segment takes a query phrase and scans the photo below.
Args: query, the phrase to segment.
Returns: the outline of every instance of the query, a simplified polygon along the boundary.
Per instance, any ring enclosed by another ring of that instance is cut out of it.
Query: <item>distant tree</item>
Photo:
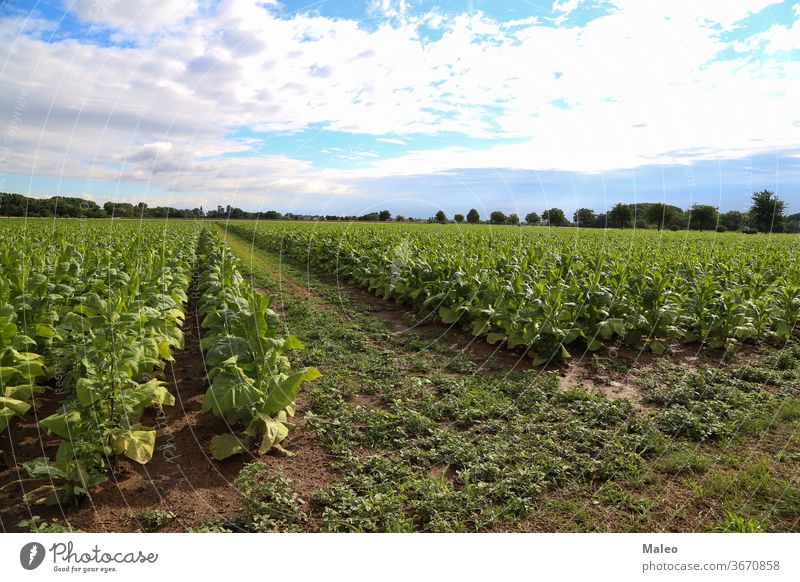
[[[630,226],[633,219],[633,213],[630,206],[622,203],[617,203],[608,214],[608,218],[611,225],[618,228],[625,228]]]
[[[466,219],[468,223],[472,224],[476,224],[480,222],[480,216],[476,209],[472,208],[467,214]]]
[[[454,217],[455,222],[460,224],[463,223],[465,218],[463,214],[455,214]]]
[[[401,222],[405,221],[407,219],[402,215],[397,215],[395,218],[396,221]]]
[[[602,213],[597,215],[595,220],[594,227],[599,228],[607,228],[608,226],[607,222],[608,218],[606,213]]]
[[[789,233],[800,233],[800,213],[795,213],[795,214],[788,216],[784,219],[784,230]]]
[[[499,225],[506,224],[507,220],[506,216],[503,212],[499,211],[493,211],[490,215],[490,223],[494,225]]]
[[[720,225],[725,227],[729,231],[736,231],[746,226],[748,222],[749,218],[747,213],[733,210],[719,215],[719,221]]]
[[[577,226],[582,227],[589,227],[594,226],[596,216],[593,210],[586,208],[581,208],[574,212],[573,220]]]
[[[752,226],[763,232],[779,232],[782,230],[784,214],[786,207],[785,202],[772,192],[767,190],[759,192],[754,192],[752,196],[752,204],[749,213]]]
[[[655,225],[660,230],[668,227],[679,222],[683,212],[680,208],[662,203],[654,203],[646,206],[642,214],[645,220],[651,224]]]
[[[718,218],[718,210],[713,206],[694,203],[689,211],[689,228],[695,230],[715,230]]]
[[[132,204],[128,203],[124,203],[106,202],[103,207],[108,216],[112,216],[116,218],[131,218],[135,216],[135,210]]]
[[[525,219],[525,223],[532,226],[540,224],[541,220],[540,216],[535,212],[531,212],[526,215]]]
[[[388,210],[383,210],[379,212],[379,220],[382,221],[387,221],[391,219],[391,212]]]
[[[556,208],[550,208],[552,209],[545,210],[542,215],[542,220],[547,222],[549,226],[555,226],[553,227],[564,226],[569,224],[564,213],[562,209]]]
[[[447,222],[447,218],[445,214],[442,210],[439,210],[434,217],[436,222],[443,224]]]
[[[515,213],[513,213],[508,216],[508,224],[512,225],[519,226],[520,222],[519,216]]]

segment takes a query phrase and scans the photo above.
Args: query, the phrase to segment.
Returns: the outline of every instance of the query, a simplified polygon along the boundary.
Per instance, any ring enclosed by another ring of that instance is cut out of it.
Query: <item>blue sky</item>
[[[44,2],[5,2],[0,9],[0,79],[0,190],[40,195],[60,194],[184,206],[231,204],[250,209],[276,209],[295,212],[360,214],[380,207],[423,218],[443,209],[450,214],[470,208],[522,213],[551,207],[604,209],[618,201],[664,201],[685,207],[696,201],[726,209],[745,209],[752,190],[776,189],[793,211],[800,211],[800,111],[795,104],[800,88],[800,3],[760,0],[699,3],[686,0],[646,5],[637,0],[535,2],[504,0],[443,1],[412,0],[332,1],[175,0],[110,2],[49,0]]]

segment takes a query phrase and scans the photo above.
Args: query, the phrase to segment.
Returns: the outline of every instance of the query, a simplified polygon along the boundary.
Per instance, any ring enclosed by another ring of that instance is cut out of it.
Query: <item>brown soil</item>
[[[46,483],[42,481],[29,481],[28,476],[21,464],[43,456],[53,458],[60,442],[59,438],[39,431],[37,421],[56,412],[60,404],[61,397],[53,390],[49,390],[36,400],[34,408],[27,413],[24,419],[16,419],[12,421],[7,430],[0,434],[0,449],[2,453],[0,465],[0,526],[4,532],[18,530],[14,525],[32,514],[40,514],[37,507],[28,507],[23,500],[23,494],[32,490]],[[59,508],[49,508],[49,513],[55,517],[64,518]]]
[[[359,392],[347,398],[347,402],[354,407],[360,406],[367,409],[376,408],[386,409],[387,408],[380,397],[376,395]]]
[[[318,531],[322,514],[322,508],[312,500],[317,489],[331,483],[337,479],[337,473],[330,465],[334,459],[328,452],[323,449],[315,432],[306,426],[306,418],[301,415],[293,420],[295,427],[287,438],[282,444],[284,448],[291,452],[295,456],[283,456],[271,455],[267,462],[272,467],[278,468],[284,475],[292,481],[294,491],[306,502],[305,511],[309,517],[309,521],[305,525],[304,530],[309,532]],[[304,403],[301,397],[297,402],[298,409],[304,408]]]

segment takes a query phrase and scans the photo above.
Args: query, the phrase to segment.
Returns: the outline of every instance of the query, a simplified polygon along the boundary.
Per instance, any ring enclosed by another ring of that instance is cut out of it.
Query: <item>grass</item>
[[[176,516],[173,512],[157,509],[147,508],[131,514],[130,521],[143,531],[148,532],[153,532],[162,528],[174,520]]]
[[[736,359],[716,370],[706,366],[690,372],[669,357],[647,370],[635,370],[612,359],[593,356],[593,368],[631,376],[643,389],[646,410],[636,410],[627,399],[612,399],[582,388],[562,387],[557,372],[511,371],[497,361],[450,347],[437,330],[421,329],[398,335],[378,312],[381,306],[339,287],[333,278],[318,275],[229,234],[228,241],[255,287],[268,288],[280,305],[288,331],[301,338],[308,349],[293,356],[299,365],[316,365],[325,375],[302,395],[307,422],[331,457],[339,479],[316,490],[306,505],[291,495],[292,482],[269,481],[282,493],[262,508],[242,509],[249,523],[263,515],[267,527],[284,531],[302,527],[330,531],[732,531],[749,528],[750,521],[763,531],[798,530],[800,465],[797,345],[769,353],[762,361],[736,366]],[[405,326],[417,321],[412,314],[389,314]],[[285,523],[275,519],[275,507],[290,518]]]
[[[245,466],[233,484],[241,494],[242,504],[239,520],[243,529],[247,531],[263,533],[276,532],[299,531],[307,518],[302,509],[304,502],[291,490],[291,482],[279,473],[273,473],[265,463],[255,462]]]

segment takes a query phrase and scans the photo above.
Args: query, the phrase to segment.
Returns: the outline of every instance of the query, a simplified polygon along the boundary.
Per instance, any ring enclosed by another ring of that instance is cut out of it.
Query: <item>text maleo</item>
[[[678,553],[678,548],[674,546],[666,546],[663,544],[656,545],[652,544],[643,544],[643,553],[654,553],[658,554],[663,553]]]

